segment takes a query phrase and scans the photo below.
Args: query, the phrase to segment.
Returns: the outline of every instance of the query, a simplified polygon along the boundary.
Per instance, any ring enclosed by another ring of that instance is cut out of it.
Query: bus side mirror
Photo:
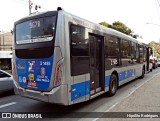
[[[13,35],[13,30],[11,30],[11,34]]]

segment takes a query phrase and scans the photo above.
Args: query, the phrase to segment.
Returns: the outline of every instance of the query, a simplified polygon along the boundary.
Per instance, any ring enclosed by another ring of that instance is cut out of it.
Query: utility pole
[[[1,30],[0,32],[0,51],[1,49]]]
[[[4,32],[2,38],[3,36],[3,51],[4,49]]]
[[[29,15],[33,13],[31,11],[33,4],[31,0],[30,0],[29,1]],[[42,6],[38,5],[33,6],[35,7],[35,10],[37,10],[41,8],[41,7]]]
[[[29,0],[29,16],[31,13],[31,11],[33,3],[32,4],[31,0]]]

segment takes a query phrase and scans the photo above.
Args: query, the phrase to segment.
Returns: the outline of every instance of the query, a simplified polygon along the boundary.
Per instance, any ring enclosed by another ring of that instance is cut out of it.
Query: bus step
[[[91,96],[90,95],[90,99],[92,99],[104,93],[106,91],[103,91],[99,92]]]

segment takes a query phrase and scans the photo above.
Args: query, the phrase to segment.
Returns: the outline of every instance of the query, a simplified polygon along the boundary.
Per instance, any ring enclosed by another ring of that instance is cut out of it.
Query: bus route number
[[[50,61],[43,61],[45,62],[41,61],[40,60],[40,65],[50,66],[51,65]]]

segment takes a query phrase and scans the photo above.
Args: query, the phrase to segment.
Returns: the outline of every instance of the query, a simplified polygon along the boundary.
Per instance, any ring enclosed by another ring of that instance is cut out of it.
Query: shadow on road
[[[92,111],[91,108],[88,108],[88,110],[86,110],[86,106],[92,106],[92,108],[94,107],[95,109],[96,105],[94,103],[98,100],[100,100],[104,98],[106,98],[102,95],[94,99],[90,100],[89,101],[76,104],[68,106],[59,105],[57,104],[53,104],[42,102],[38,102],[33,104],[33,107],[29,110],[31,111],[27,110],[30,112],[63,112],[67,113],[68,111],[68,113],[73,112],[80,112],[78,111],[83,112],[90,112]]]
[[[0,98],[7,97],[13,95],[14,95],[14,91],[13,90],[9,90],[11,91],[0,92]]]

